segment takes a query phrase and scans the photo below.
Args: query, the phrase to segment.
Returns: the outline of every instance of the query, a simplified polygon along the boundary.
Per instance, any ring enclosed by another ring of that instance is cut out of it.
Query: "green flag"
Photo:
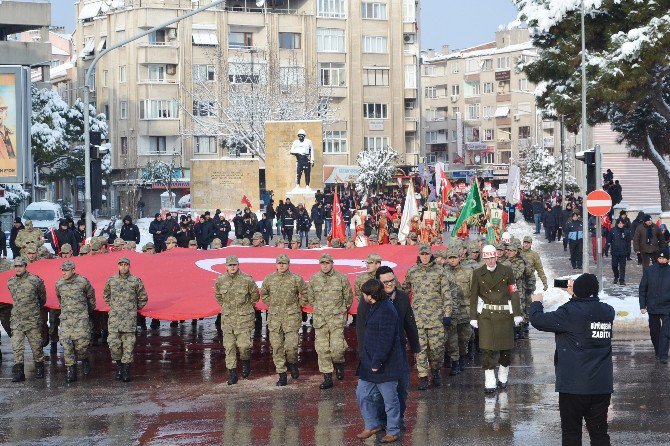
[[[464,204],[451,233],[452,238],[465,221],[471,217],[484,212],[483,205],[481,199],[477,178],[474,178],[473,182]]]

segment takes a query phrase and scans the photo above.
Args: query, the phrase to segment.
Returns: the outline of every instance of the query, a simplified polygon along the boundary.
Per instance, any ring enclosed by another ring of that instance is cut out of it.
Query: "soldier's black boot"
[[[44,366],[44,362],[35,362],[35,378],[39,379],[44,378],[45,374]]]
[[[76,366],[72,365],[74,366],[68,366],[67,369],[67,383],[71,383],[77,380],[77,375]]]
[[[130,363],[122,363],[122,381],[125,382],[129,382],[131,381],[130,370]]]
[[[476,351],[475,345],[475,341],[474,336],[473,336],[468,343],[468,356],[470,360],[474,360],[475,356],[475,349]]]
[[[90,374],[91,369],[90,365],[90,361],[87,359],[82,359],[82,372],[84,376],[86,376]]]
[[[20,382],[25,381],[24,367],[24,363],[19,363],[21,364],[15,364],[12,369],[12,382]]]
[[[436,387],[440,387],[442,384],[442,380],[439,369],[432,371],[432,377],[433,385]]]
[[[227,382],[228,385],[232,385],[237,383],[238,381],[237,371],[234,369],[233,369],[229,371],[229,378]]]
[[[288,366],[291,376],[293,379],[297,379],[299,376],[299,371],[296,363],[289,363]]]
[[[250,360],[243,360],[242,363],[242,376],[243,378],[247,378],[250,374]]]
[[[320,389],[324,390],[325,389],[333,388],[332,373],[324,373],[323,376],[324,376],[324,380],[319,386]]]
[[[286,386],[287,384],[287,376],[286,372],[281,372],[283,373],[279,373],[279,378],[276,384],[276,386]]]
[[[116,368],[115,379],[117,380],[121,380],[122,378],[122,367],[121,362],[122,361],[118,360],[116,362]]]
[[[461,371],[459,361],[451,361],[451,367],[450,376],[455,376],[461,373]]]
[[[50,350],[51,352],[55,353],[57,351],[57,347],[58,341],[51,341]]]
[[[335,363],[334,365],[336,373],[336,376],[338,380],[343,380],[344,378],[344,364],[342,363]]]
[[[429,385],[428,377],[421,377],[420,380],[420,382],[417,389],[421,391],[424,391],[428,389]]]

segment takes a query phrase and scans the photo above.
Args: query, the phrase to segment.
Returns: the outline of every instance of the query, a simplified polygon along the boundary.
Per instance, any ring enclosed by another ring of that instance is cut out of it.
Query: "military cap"
[[[454,246],[450,246],[447,250],[447,258],[456,257],[460,257],[460,255],[459,248],[458,248]]]
[[[419,247],[419,254],[431,254],[431,249],[430,245],[425,244],[421,244]]]
[[[284,254],[279,254],[276,259],[276,263],[282,263],[289,264],[290,262],[288,255]]]
[[[238,257],[234,255],[229,255],[231,256],[226,257],[226,265],[239,265]]]
[[[79,254],[82,255],[82,254],[86,254],[90,253],[91,249],[90,245],[83,245],[79,250]]]
[[[168,236],[166,240],[166,243],[177,243],[177,239],[173,236]]]
[[[13,266],[27,266],[28,262],[26,258],[22,256],[19,256],[13,260]]]
[[[114,241],[114,246],[123,246],[125,245],[125,241],[124,240],[120,238],[116,238]]]
[[[222,243],[221,239],[218,238],[214,238],[211,243],[212,248],[217,249],[222,247]]]
[[[252,237],[252,239],[257,240],[262,240],[263,238],[262,234],[259,232],[255,232]]]
[[[61,253],[68,253],[72,252],[72,246],[68,243],[66,243],[61,246]]]
[[[25,250],[26,254],[33,253],[37,253],[37,249],[36,248],[33,244],[29,244],[26,248]]]
[[[119,259],[117,263],[119,264],[124,263],[130,265],[130,260],[126,257],[123,257],[119,258]]]
[[[473,252],[478,252],[480,251],[480,247],[478,242],[470,242],[467,246],[468,252],[472,253]]]
[[[418,238],[417,234],[412,232],[408,236],[409,239],[413,240],[417,240]]]
[[[506,244],[502,242],[499,242],[499,243],[495,245],[495,249],[501,251],[505,251],[506,249]]]
[[[275,240],[275,246],[281,245],[285,244],[285,240],[282,238],[277,238],[277,240]]]
[[[197,241],[195,240],[190,240],[188,244],[188,246],[197,246]]]
[[[516,237],[512,237],[512,241],[518,243],[520,246],[522,242],[521,241],[521,240]]]
[[[327,253],[324,253],[320,255],[319,260],[320,263],[325,262],[334,263],[333,256]]]
[[[75,264],[71,261],[68,260],[68,261],[63,262],[62,267],[61,265],[61,270],[66,271],[70,271],[75,269]]]
[[[250,242],[247,238],[244,238],[242,241],[241,245],[244,246],[250,246],[251,243]]]
[[[518,242],[514,241],[511,241],[511,242],[507,244],[507,250],[514,250],[518,251],[521,248]]]
[[[102,243],[99,239],[95,238],[96,239],[92,239],[90,243],[91,249],[95,251],[102,249]]]
[[[298,244],[300,243],[300,239],[298,237],[294,236],[290,239],[290,242],[288,242],[292,244],[294,243],[298,243]]]
[[[309,239],[309,244],[319,244],[320,246],[320,240],[318,238],[314,237],[313,237]]]
[[[336,238],[331,240],[331,245],[334,248],[340,248],[342,247],[342,243],[340,239]]]
[[[382,261],[382,257],[378,254],[374,253],[370,253],[365,259],[365,263],[381,263]]]
[[[447,250],[441,249],[435,251],[434,256],[437,257],[446,259],[447,257]]]
[[[146,243],[143,247],[143,249],[154,249],[155,247],[153,243],[154,242],[150,242]]]
[[[125,244],[126,249],[131,250],[136,250],[137,245],[135,241],[127,241]]]
[[[527,235],[528,236],[524,236],[523,241],[524,242],[528,242],[532,243],[532,241],[533,241],[531,236]]]
[[[392,233],[391,235],[390,233],[389,239],[396,240],[398,239],[398,235],[394,233]]]
[[[31,220],[30,219],[26,219],[24,223],[25,228],[32,228],[33,226],[33,224]]]

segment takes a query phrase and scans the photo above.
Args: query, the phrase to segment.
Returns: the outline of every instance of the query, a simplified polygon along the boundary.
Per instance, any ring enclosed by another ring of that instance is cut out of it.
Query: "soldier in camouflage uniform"
[[[361,288],[365,282],[376,277],[375,274],[377,270],[381,265],[382,259],[380,255],[375,253],[370,253],[365,260],[367,270],[366,272],[357,276],[354,283],[354,294],[356,301],[354,308],[358,308],[358,302],[363,299]],[[356,315],[352,315],[352,322],[351,326],[356,326]]]
[[[46,307],[42,307],[40,311],[41,311],[41,322],[40,329],[42,340],[42,347],[49,345],[49,340],[51,332],[48,322],[49,320],[49,311]],[[29,265],[40,260],[37,253],[37,248],[33,244],[29,244],[21,251],[25,254],[23,256]]]
[[[529,316],[528,311],[530,307],[532,295],[535,291],[537,286],[536,272],[542,282],[545,292],[548,288],[548,282],[539,253],[531,249],[533,240],[531,236],[524,236],[521,255],[533,271],[530,285],[526,291],[526,295],[522,297],[525,301],[525,306],[524,317],[526,322],[523,325],[523,329],[525,333],[528,333],[528,324]]]
[[[46,291],[43,279],[27,271],[28,262],[23,256],[13,260],[15,274],[6,282],[13,300],[13,305],[10,322],[12,335],[12,347],[14,358],[13,375],[12,382],[25,381],[24,366],[24,344],[26,337],[30,345],[35,363],[35,378],[44,378],[44,358],[42,340],[40,330],[42,323],[42,310],[46,302]]]
[[[308,288],[308,301],[313,307],[313,326],[315,330],[315,349],[317,353],[319,370],[324,375],[324,381],[319,385],[320,389],[327,389],[333,387],[332,376],[334,366],[337,379],[341,381],[344,377],[344,367],[346,344],[344,333],[347,317],[347,312],[353,301],[353,292],[346,276],[333,269],[334,261],[330,254],[324,253],[319,257],[320,271],[310,277]]]
[[[465,268],[473,270],[483,266],[483,263],[480,258],[480,250],[479,243],[475,241],[471,241],[467,246],[468,257],[464,260],[461,261],[460,265]]]
[[[91,251],[90,245],[87,244],[82,246],[81,247],[79,250],[79,256],[81,256],[90,255]]]
[[[251,276],[239,270],[239,262],[237,256],[231,255],[226,258],[226,273],[221,274],[216,280],[214,289],[215,297],[221,308],[221,327],[223,334],[223,343],[225,351],[225,360],[229,375],[228,384],[232,385],[238,383],[237,370],[237,356],[238,350],[242,363],[242,377],[246,378],[250,375],[251,344],[251,334],[254,328],[254,319],[255,313],[254,306],[259,299],[258,288]]]
[[[57,309],[50,309],[48,313],[49,323],[49,337],[51,344],[51,349],[52,353],[57,351],[57,344],[59,340],[59,332],[60,318],[61,310]],[[69,258],[73,257],[73,251],[72,247],[68,242],[62,245],[59,256],[62,258]]]
[[[68,243],[66,243],[61,246],[60,255],[61,258],[70,258],[74,255],[72,246]]]
[[[272,349],[273,361],[280,378],[275,385],[284,387],[287,383],[287,365],[293,379],[297,379],[299,375],[297,364],[299,339],[298,334],[301,324],[301,308],[307,304],[307,285],[302,277],[289,271],[290,258],[285,254],[281,254],[276,258],[277,271],[267,276],[264,280],[260,289],[261,299],[269,306],[268,319],[269,336]]]
[[[29,246],[32,246],[36,249],[43,245],[44,241],[43,234],[39,229],[35,229],[31,220],[26,220],[24,224],[25,229],[19,230],[15,240],[15,244],[21,251],[21,255],[24,256],[27,254],[23,251]]]
[[[56,282],[56,294],[61,308],[60,313],[60,342],[63,347],[64,359],[67,370],[67,382],[73,382],[77,380],[77,358],[82,362],[82,371],[85,376],[90,373],[90,365],[88,354],[91,333],[91,315],[96,306],[95,292],[89,280],[75,272],[75,264],[70,260],[63,262],[61,268],[63,277]]]
[[[12,305],[10,304],[0,302],[0,323],[10,338],[11,338],[11,327],[10,322]],[[0,258],[0,272],[4,272],[13,268],[13,263],[9,260],[4,258]],[[2,353],[0,349],[0,360],[2,357]],[[1,339],[0,342],[1,345]]]
[[[145,306],[148,300],[148,296],[141,279],[130,274],[130,262],[128,258],[123,257],[118,260],[118,273],[107,280],[103,294],[104,300],[110,308],[109,312],[108,327],[109,331],[108,342],[111,354],[112,360],[116,362],[116,379],[126,382],[130,382],[130,365],[133,359],[133,352],[136,340],[136,330],[137,312]]]
[[[443,249],[440,249],[435,251],[433,255],[434,255],[435,261],[437,264],[444,267],[447,263],[447,250]]]
[[[275,242],[274,246],[278,248],[286,248],[286,244],[284,239],[280,237],[278,237],[275,241]]]
[[[453,281],[456,285],[455,291],[452,295],[452,323],[449,328],[448,335],[448,352],[451,362],[451,367],[450,376],[458,375],[464,368],[463,364],[464,359],[468,352],[469,344],[473,331],[470,325],[469,310],[469,300],[472,275],[472,269],[464,268],[461,264],[460,253],[458,249],[450,247],[447,253],[447,263],[444,270],[451,276]]]
[[[502,264],[511,267],[513,271],[520,301],[520,305],[525,324],[529,323],[526,315],[528,311],[526,307],[526,303],[524,297],[528,288],[531,286],[534,274],[532,269],[520,255],[521,247],[517,241],[512,241],[507,245],[506,256],[507,258],[500,263]],[[521,325],[515,328],[515,338],[523,338],[523,331]]]
[[[442,384],[440,370],[444,362],[444,357],[446,337],[445,329],[451,324],[452,306],[451,290],[454,285],[442,266],[436,264],[431,252],[430,246],[424,244],[419,246],[419,258],[417,264],[408,270],[402,287],[407,293],[411,293],[413,299],[411,305],[415,315],[421,349],[418,355],[417,368],[420,380],[418,390],[426,390],[428,386],[428,374],[432,371],[433,384],[438,388]]]
[[[264,246],[264,242],[263,235],[259,232],[254,232],[252,236],[252,244],[250,244],[254,247],[260,247]]]

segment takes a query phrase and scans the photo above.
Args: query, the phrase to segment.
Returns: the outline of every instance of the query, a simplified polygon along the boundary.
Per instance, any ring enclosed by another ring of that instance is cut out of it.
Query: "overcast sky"
[[[421,10],[420,26],[422,49],[434,48],[439,49],[444,44],[449,44],[451,49],[461,49],[481,43],[492,41],[497,28],[514,20],[516,13],[516,9],[509,0],[420,0]],[[52,24],[56,26],[63,25],[68,32],[73,32],[75,23],[75,9],[73,0],[52,0]]]

